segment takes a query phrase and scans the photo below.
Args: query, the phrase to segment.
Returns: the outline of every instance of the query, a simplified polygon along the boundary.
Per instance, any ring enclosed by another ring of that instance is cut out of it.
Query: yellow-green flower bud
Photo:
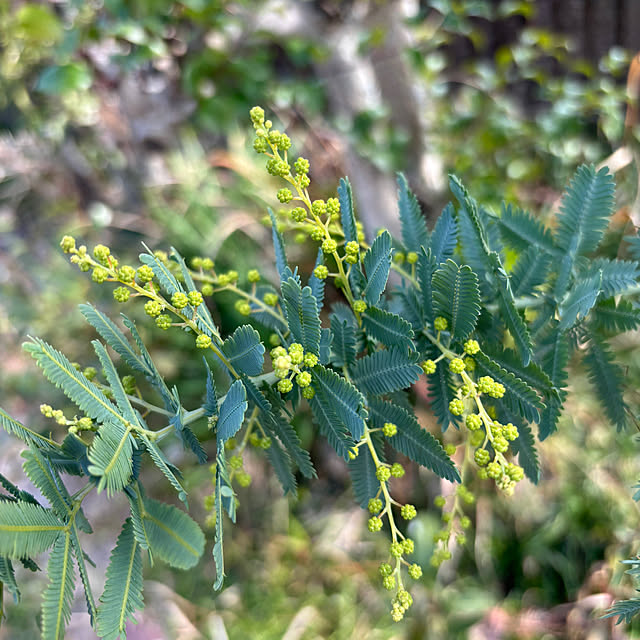
[[[406,504],[401,507],[401,516],[406,520],[410,520],[416,517],[417,511],[414,505]]]
[[[420,365],[425,374],[429,375],[435,373],[436,369],[436,364],[433,360],[429,359],[424,361]]]
[[[106,281],[109,277],[109,272],[102,267],[95,267],[92,273],[92,280],[95,282],[100,284]]]
[[[105,266],[109,264],[110,249],[106,245],[99,244],[94,247],[93,254],[96,259]]]
[[[482,425],[482,418],[477,414],[468,414],[465,420],[466,427],[471,431],[475,431],[479,429]]]
[[[465,365],[463,361],[459,358],[454,358],[449,362],[449,367],[452,372],[457,374],[461,374],[465,369]]]
[[[147,265],[142,265],[136,270],[136,275],[138,280],[142,285],[153,280],[154,274],[153,269]]]
[[[394,463],[391,468],[390,472],[392,477],[396,478],[400,478],[404,476],[405,475],[405,471],[403,466],[402,465],[398,463]]]
[[[368,530],[371,532],[377,532],[381,530],[383,525],[382,519],[376,516],[372,516],[368,521]]]
[[[93,367],[86,367],[83,371],[83,375],[90,381],[92,381],[97,375],[97,370]]]
[[[380,482],[384,482],[388,481],[391,476],[391,471],[388,467],[380,465],[376,470],[376,477]]]
[[[309,387],[305,387],[302,391],[302,395],[305,399],[309,400],[312,399],[315,395],[315,389],[311,386],[307,386]]]
[[[125,287],[117,287],[113,292],[113,296],[116,301],[123,303],[129,300],[130,294],[130,290]]]
[[[489,463],[490,459],[490,455],[488,451],[484,449],[477,449],[474,453],[474,459],[477,465],[481,467],[485,466]]]
[[[152,317],[157,317],[162,313],[163,307],[160,303],[154,300],[150,300],[144,304],[144,309],[146,314]]]
[[[214,289],[213,285],[209,283],[202,284],[201,291],[203,295],[204,296],[209,296],[213,295],[214,291]]]
[[[189,304],[188,298],[186,294],[182,292],[174,292],[171,298],[171,302],[174,307],[178,309],[184,308]]]
[[[259,271],[256,269],[252,269],[248,271],[247,277],[249,282],[252,283],[256,283],[260,281],[261,277]]]
[[[326,238],[322,243],[321,248],[324,253],[330,254],[336,251],[337,245],[336,241],[330,238]]]
[[[389,550],[391,556],[396,558],[400,558],[404,552],[404,547],[403,543],[395,541],[391,543]]]
[[[412,251],[413,252],[408,252],[406,256],[406,259],[409,264],[414,264],[418,261],[418,257],[417,253]]]
[[[464,351],[469,355],[474,355],[480,351],[479,343],[475,340],[469,339],[464,344]]]
[[[337,219],[340,215],[340,204],[338,198],[329,198],[326,203],[326,211],[330,218],[333,220]]]
[[[118,271],[118,279],[123,282],[129,284],[133,283],[136,275],[136,270],[132,267],[128,265],[123,265]]]
[[[191,306],[197,307],[203,303],[203,297],[201,292],[197,291],[190,291],[187,295],[188,301]]]
[[[367,303],[363,300],[356,300],[353,304],[353,308],[356,313],[363,313],[366,311],[367,307]]]
[[[311,353],[305,353],[303,361],[305,366],[311,368],[312,368],[317,365],[318,361],[318,357],[315,354]]]
[[[283,394],[285,394],[291,391],[293,387],[293,382],[289,379],[283,379],[278,382],[277,387],[279,392]]]
[[[212,342],[211,338],[205,334],[199,334],[196,339],[196,347],[198,348],[205,349],[210,347]]]
[[[397,427],[398,426],[393,423],[386,422],[383,426],[383,432],[384,436],[388,437],[392,437],[396,435],[397,433]]]
[[[61,239],[60,246],[64,253],[73,253],[76,249],[76,243],[75,239],[71,236],[66,235]]]
[[[279,201],[284,204],[288,203],[293,199],[293,195],[290,189],[286,188],[282,188],[277,192],[276,196]]]
[[[308,387],[311,382],[311,375],[308,371],[304,371],[299,373],[296,377],[296,381],[299,387],[304,388]]]
[[[163,330],[168,330],[171,326],[172,322],[170,316],[166,314],[162,314],[157,317],[155,321],[158,327]]]
[[[323,280],[327,278],[329,273],[328,268],[324,265],[319,265],[314,269],[313,273],[318,280]]]
[[[396,264],[400,264],[404,263],[405,259],[405,254],[402,252],[396,251],[393,256],[393,260]]]
[[[423,574],[422,569],[419,565],[414,563],[408,569],[408,573],[411,578],[415,580],[418,580],[422,575]]]
[[[444,331],[447,329],[448,325],[447,319],[441,316],[439,316],[435,318],[434,323],[434,327],[436,331]]]
[[[310,164],[308,160],[302,157],[298,157],[294,163],[294,168],[297,174],[301,174],[305,175],[309,172],[310,168]]]
[[[453,415],[458,416],[462,415],[464,411],[464,405],[461,399],[456,398],[451,400],[449,404],[449,410]]]
[[[130,375],[127,375],[122,378],[123,387],[126,393],[130,395],[134,393],[136,388],[136,380],[134,376]]]

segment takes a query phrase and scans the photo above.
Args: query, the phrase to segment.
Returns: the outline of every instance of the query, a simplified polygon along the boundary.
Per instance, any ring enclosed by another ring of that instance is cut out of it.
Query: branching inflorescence
[[[336,198],[310,199],[310,163],[300,156],[290,163],[291,141],[256,107],[250,111],[255,132],[254,149],[267,158],[266,171],[288,183],[277,191],[277,200],[290,208],[269,214],[279,282],[265,282],[259,270],[219,272],[209,257],[195,257],[188,268],[178,251],[141,253],[139,267],[121,264],[108,247],[98,244],[91,252],[66,235],[61,249],[98,284],[113,283],[116,302],[142,299],[145,313],[162,332],[174,328],[189,332],[205,359],[202,406],[184,409],[177,389],[168,387],[132,321],[122,316],[130,336],[92,305],[81,305],[82,313],[129,371],[121,375],[101,341],[92,343],[100,366],[77,367],[41,339],[25,345],[51,382],[60,387],[81,413],[69,419],[62,410],[43,404],[40,411],[68,431],[62,443],[42,436],[0,411],[0,424],[28,445],[24,470],[50,504],[48,508],[0,475],[5,492],[0,503],[0,580],[18,597],[12,564],[53,547],[48,568],[50,582],[43,603],[43,637],[58,639],[65,631],[77,566],[98,635],[109,638],[126,637],[125,624],[142,605],[142,551],[177,568],[189,568],[199,560],[204,548],[204,532],[183,510],[145,497],[143,462],[149,457],[187,506],[187,494],[180,475],[158,445],[176,435],[201,463],[210,462],[213,489],[205,499],[206,525],[213,530],[217,589],[222,586],[224,513],[234,522],[238,501],[234,487],[247,488],[252,481],[244,462],[248,445],[265,453],[286,493],[295,495],[299,478],[314,478],[315,469],[290,419],[305,401],[320,432],[347,465],[358,504],[369,511],[368,531],[389,530],[388,553],[378,568],[383,587],[392,592],[391,617],[399,622],[413,602],[404,580],[422,578],[423,568],[411,560],[415,545],[404,525],[418,516],[416,507],[393,499],[393,481],[405,475],[405,457],[457,486],[450,498],[436,496],[435,505],[444,509],[431,564],[437,567],[451,556],[451,539],[464,546],[473,520],[464,510],[474,503],[472,469],[479,480],[489,478],[508,496],[523,478],[538,482],[539,469],[532,424],[542,440],[554,432],[565,399],[569,353],[578,347],[610,419],[621,427],[626,420],[620,372],[605,342],[611,334],[639,326],[639,310],[615,296],[637,293],[638,263],[588,257],[600,244],[613,204],[613,184],[607,172],[581,166],[565,196],[555,235],[526,213],[506,206],[498,216],[479,206],[454,176],[449,183],[459,206],[447,205],[431,233],[403,176],[397,178],[402,238],[395,240],[383,229],[369,245],[356,218],[348,179],[341,180]],[[80,535],[91,531],[81,506],[93,490],[125,493],[131,508],[111,557],[104,594],[96,603],[87,577]],[[441,429],[455,428],[461,456],[452,442],[445,446],[415,417],[410,390],[423,375],[428,385],[430,406]],[[288,264],[282,233],[290,229],[318,244],[315,268],[307,280]],[[236,295],[235,309],[250,321],[223,337],[209,308],[221,291]],[[345,298],[325,313],[325,286],[331,281]],[[69,473],[86,478],[82,489],[70,496],[61,477]],[[190,426],[206,418],[210,434],[202,443]],[[510,271],[503,266],[506,247],[520,254]],[[265,373],[265,342],[270,349],[270,365]],[[397,272],[396,284],[388,283],[391,270]]]

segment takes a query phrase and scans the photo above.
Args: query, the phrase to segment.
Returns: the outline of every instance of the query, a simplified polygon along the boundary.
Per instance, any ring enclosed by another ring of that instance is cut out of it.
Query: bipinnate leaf
[[[544,252],[537,248],[532,246],[521,254],[513,268],[510,277],[510,282],[514,298],[525,296],[533,295],[536,288],[545,282],[548,273],[553,261],[552,255]]]
[[[355,445],[355,441],[345,423],[338,418],[329,399],[326,394],[320,394],[316,393],[309,403],[311,407],[313,415],[319,426],[321,432],[327,439],[330,445],[340,457],[347,461],[349,452]]]
[[[3,587],[6,587],[13,597],[14,603],[17,604],[20,600],[21,595],[15,576],[14,568],[11,561],[8,557],[0,555],[0,583],[2,583]]]
[[[540,477],[540,469],[538,455],[535,446],[535,440],[530,425],[525,422],[520,422],[517,427],[519,432],[519,436],[511,445],[514,452],[518,454],[518,463],[523,469],[527,478],[534,484],[538,484]]]
[[[265,348],[260,339],[259,333],[250,325],[242,325],[236,329],[232,335],[227,338],[222,346],[222,350],[229,360],[234,369],[238,372],[250,376],[255,376],[260,374],[263,368]]]
[[[105,422],[100,427],[88,452],[88,457],[90,464],[88,468],[89,474],[99,477],[98,491],[102,491],[106,487],[109,496],[125,487],[130,482],[132,471],[132,457],[134,442],[131,433],[131,429],[118,422]]]
[[[308,285],[311,289],[311,292],[316,301],[319,313],[322,310],[325,292],[325,279],[318,279],[313,272],[308,281]],[[318,250],[316,261],[314,267],[314,273],[317,266],[324,265],[324,253],[320,247]]]
[[[516,307],[509,277],[502,265],[499,255],[495,252],[491,252],[488,256],[489,264],[492,270],[494,290],[497,297],[498,306],[500,310],[502,320],[513,338],[517,350],[525,366],[529,365],[533,352],[531,338],[526,324],[522,316]]]
[[[0,501],[0,554],[19,559],[40,553],[51,547],[64,529],[65,525],[59,520],[51,510],[47,510],[40,506],[24,502],[8,502]]]
[[[47,567],[49,582],[43,594],[42,611],[42,640],[63,640],[65,633],[65,628],[69,621],[71,614],[71,608],[75,585],[75,576],[73,550],[70,533],[66,532],[58,537],[53,547]]]
[[[416,321],[424,320],[428,329],[433,329],[433,323],[435,316],[433,310],[433,292],[432,281],[433,275],[437,267],[437,263],[431,252],[423,249],[418,253],[417,272],[417,276],[420,288],[420,296],[415,295],[417,299],[418,297],[421,314],[416,314]]]
[[[585,318],[595,303],[601,291],[602,277],[602,272],[599,271],[591,276],[577,282],[564,299],[559,307],[559,312],[560,320],[559,327],[561,331],[569,329]]]
[[[590,316],[595,326],[614,333],[623,332],[637,329],[640,324],[640,310],[627,300],[621,298],[616,305],[615,297],[609,299],[597,302],[591,311]]]
[[[457,223],[455,217],[455,211],[452,203],[448,203],[440,215],[431,236],[430,248],[435,264],[443,263],[452,258],[457,242]]]
[[[248,405],[246,390],[241,380],[236,380],[231,386],[219,408],[219,416],[217,424],[217,434],[218,448],[222,447],[227,440],[235,435],[242,425]]]
[[[614,205],[614,180],[606,167],[596,171],[593,166],[582,165],[577,170],[563,196],[557,221],[555,240],[557,246],[573,258],[591,252],[597,248],[607,227]]]
[[[352,482],[352,486],[356,500],[361,507],[366,509],[370,499],[375,498],[380,490],[380,482],[376,476],[376,466],[372,456],[369,451],[365,449],[361,449],[356,457],[348,462],[348,468]],[[379,458],[384,461],[383,451],[384,447],[379,438],[374,437],[377,434],[372,434],[373,445]]]
[[[366,302],[370,305],[377,305],[384,290],[385,290],[391,265],[391,259],[392,251],[390,234],[386,230],[376,238],[364,256],[363,261],[366,277],[366,283],[362,293]]]
[[[25,460],[22,468],[31,481],[40,491],[50,504],[54,513],[62,520],[66,520],[70,517],[72,510],[72,500],[56,469],[40,452],[40,451],[33,446],[22,454]]]
[[[456,425],[458,418],[449,412],[449,404],[452,399],[456,397],[455,388],[452,381],[452,375],[444,360],[440,360],[437,364],[435,373],[428,376],[429,396],[431,400],[431,407],[437,418],[443,432],[446,431],[450,424]]]
[[[217,416],[219,409],[215,381],[211,370],[205,358],[203,358],[207,372],[206,389],[205,401],[203,405],[204,412],[207,417]]]
[[[420,210],[420,206],[416,197],[410,189],[406,177],[401,173],[397,173],[398,197],[398,205],[401,228],[402,244],[407,251],[418,252],[421,247],[429,248],[429,235],[427,230],[426,221]]]
[[[381,395],[409,387],[416,382],[422,370],[416,363],[415,354],[410,355],[404,350],[397,348],[389,350],[381,350],[360,358],[352,368],[352,377],[355,384],[363,393],[374,395]]]
[[[93,340],[92,344],[100,362],[106,379],[108,383],[121,415],[132,425],[141,426],[137,415],[132,406],[116,369],[104,346],[99,341]]]
[[[596,275],[600,272],[602,273],[602,279],[600,287],[605,297],[609,297],[624,293],[629,289],[637,285],[640,274],[640,269],[638,262],[632,261],[616,260],[612,260],[604,258],[598,258],[587,263],[588,266],[580,271],[579,280],[583,280]]]
[[[614,360],[614,356],[606,342],[592,335],[584,359],[589,379],[608,419],[620,430],[626,426],[627,420],[626,416],[628,408],[624,400],[622,392],[623,388],[624,374],[622,368]]]
[[[182,485],[176,476],[179,471],[168,462],[164,454],[155,442],[152,442],[144,432],[140,432],[140,438],[144,443],[144,447],[151,457],[156,467],[160,470],[176,491],[180,500],[187,506],[187,493]]]
[[[337,367],[348,366],[352,365],[355,361],[356,357],[356,332],[355,328],[352,324],[335,313],[333,313],[330,319],[331,325],[333,362]]]
[[[640,613],[640,598],[630,598],[632,599],[618,601],[613,604],[605,613],[601,618],[606,618],[618,616],[616,622],[616,626],[622,623],[631,624],[633,618]]]
[[[163,291],[170,297],[177,292],[184,292],[184,289],[171,272],[168,266],[158,257],[143,243],[144,246],[148,253],[139,254],[139,259],[141,263],[150,266]]]
[[[113,404],[109,401],[101,390],[76,369],[64,355],[43,341],[37,338],[32,338],[30,343],[26,343],[22,346],[36,361],[42,370],[46,378],[56,386],[88,416],[99,422],[114,421],[126,421]]]
[[[402,407],[391,402],[374,398],[370,401],[370,410],[375,428],[382,428],[385,422],[394,423],[397,427],[397,434],[388,439],[393,448],[405,455],[418,464],[430,469],[440,477],[453,482],[460,482],[460,476],[453,462],[437,439],[430,433],[421,427],[414,415]]]
[[[521,252],[533,249],[537,255],[552,254],[557,253],[551,233],[542,223],[527,212],[510,204],[503,203],[500,217],[496,218],[500,232],[505,244]]]
[[[300,439],[294,427],[280,413],[272,412],[263,415],[262,424],[270,436],[276,437],[280,440],[292,461],[296,464],[302,475],[308,478],[312,478],[317,477],[316,473],[308,453],[306,449],[302,448]]]
[[[505,393],[503,400],[510,410],[532,422],[537,422],[539,418],[539,413],[545,406],[533,388],[523,380],[504,368],[495,361],[482,352],[478,352],[474,357],[476,364],[476,370],[483,375],[488,375],[505,387]]]
[[[210,312],[205,302],[203,302],[194,309],[193,318],[200,330],[210,337],[220,341],[221,339],[217,328],[214,322]],[[175,260],[179,264],[186,287],[187,292],[198,291],[190,272],[185,263],[183,258],[176,249],[171,247],[171,259]]]
[[[412,348],[414,333],[412,327],[406,320],[395,314],[375,307],[369,307],[366,311],[362,318],[364,328],[369,335],[388,347],[396,346],[408,348]]]
[[[290,495],[295,498],[297,497],[297,484],[293,468],[292,460],[288,453],[280,444],[278,440],[272,440],[271,445],[267,451],[267,456],[283,489],[284,495]]]
[[[301,344],[305,350],[318,356],[321,336],[321,325],[316,301],[309,286],[301,288],[294,278],[290,278],[280,284],[284,301],[284,308],[289,328],[295,341]]]
[[[341,220],[345,238],[345,243],[352,241],[358,242],[356,221],[354,211],[351,186],[348,177],[340,178],[338,189],[337,190],[341,213]]]
[[[134,613],[143,609],[143,583],[141,550],[134,534],[132,519],[128,517],[123,526],[115,547],[111,554],[106,574],[106,581],[97,615],[97,630],[99,637],[108,640],[126,639],[126,627],[128,619],[135,623]]]
[[[274,247],[276,262],[276,267],[281,280],[281,281],[287,279],[291,274],[291,270],[288,265],[283,237],[279,230],[276,218],[271,208],[268,208],[268,213],[271,219],[272,237]]]
[[[453,260],[449,260],[434,272],[432,280],[433,298],[433,311],[436,316],[441,316],[447,319],[451,335],[454,339],[463,340],[474,330],[480,311],[480,295],[477,277],[468,265],[459,266]]]
[[[348,430],[355,440],[360,440],[364,433],[366,411],[365,406],[365,400],[361,393],[347,380],[330,369],[317,365],[312,369],[313,386],[316,392],[315,396],[322,405],[332,409],[338,424]]]
[[[0,425],[10,434],[14,435],[27,444],[46,450],[56,451],[60,445],[54,441],[39,434],[25,426],[10,416],[0,407]]]
[[[145,360],[133,347],[124,334],[110,318],[93,306],[87,303],[79,305],[80,310],[86,319],[97,331],[104,340],[115,352],[119,354],[126,364],[133,369],[142,373],[149,379],[153,378],[154,373]]]
[[[188,514],[174,506],[144,496],[143,500],[144,506],[143,520],[149,547],[155,557],[178,569],[189,569],[196,565],[203,553],[205,541],[204,534],[198,525]]]

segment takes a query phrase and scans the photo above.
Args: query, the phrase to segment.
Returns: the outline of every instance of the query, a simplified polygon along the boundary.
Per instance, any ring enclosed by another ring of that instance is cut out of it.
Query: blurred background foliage
[[[310,159],[314,197],[331,195],[340,176],[350,175],[367,233],[395,224],[394,170],[405,171],[429,218],[447,202],[446,174],[455,171],[477,199],[496,210],[504,197],[546,219],[552,214],[562,187],[580,162],[601,162],[624,143],[626,77],[640,23],[640,6],[632,1],[411,0],[383,2],[368,0],[189,0],[158,3],[150,0],[9,0],[0,5],[0,335],[2,405],[25,423],[48,430],[37,410],[43,400],[64,409],[66,400],[45,384],[18,348],[27,333],[40,335],[86,366],[86,342],[93,337],[74,307],[88,298],[113,315],[119,311],[109,294],[71,269],[56,247],[60,237],[69,232],[90,247],[99,242],[112,246],[122,259],[133,260],[143,240],[153,248],[176,247],[184,256],[205,255],[242,274],[256,265],[268,278],[274,272],[269,232],[260,222],[277,189],[249,147],[248,109],[260,103],[286,127],[298,152]],[[414,594],[414,613],[399,625],[389,622],[385,597],[374,585],[378,539],[366,533],[365,516],[352,501],[346,472],[302,415],[296,424],[319,469],[319,481],[302,486],[298,503],[285,500],[257,457],[250,460],[255,489],[242,493],[239,521],[226,543],[229,580],[222,594],[212,594],[213,563],[203,563],[200,573],[170,574],[159,565],[148,570],[147,610],[130,638],[462,638],[637,638],[640,629],[617,627],[597,617],[614,599],[634,595],[619,561],[638,552],[638,513],[630,489],[640,476],[635,433],[615,433],[592,403],[588,380],[576,377],[560,433],[540,446],[544,472],[540,487],[523,486],[513,499],[498,497],[481,485],[471,515],[476,535],[437,574],[431,569]],[[200,403],[204,385],[198,357],[188,337],[146,328],[142,311],[130,302],[125,312],[138,320],[153,355],[188,407]],[[412,525],[420,562],[427,566],[438,516],[432,505],[434,496],[452,490],[415,469],[397,485],[422,514]],[[33,638],[41,580],[29,579],[22,607],[10,607],[0,638]],[[637,172],[632,164],[616,173],[620,209],[612,226],[608,250],[617,255],[637,186]],[[109,513],[125,506],[104,501],[93,507],[95,560],[104,562],[117,533],[109,528]],[[637,336],[619,342],[618,355],[628,365],[629,399],[637,407]],[[17,445],[0,434],[0,463],[8,475],[20,476]],[[207,468],[187,466],[186,479],[194,494],[207,495],[212,484]],[[221,299],[215,312],[231,327],[238,321],[231,300]],[[87,620],[75,614],[67,637],[87,638]],[[425,427],[435,426],[424,390],[416,389]],[[310,269],[316,254],[294,245],[293,259]],[[178,461],[185,455],[178,446],[170,455]],[[204,519],[204,512],[194,499],[195,516]]]

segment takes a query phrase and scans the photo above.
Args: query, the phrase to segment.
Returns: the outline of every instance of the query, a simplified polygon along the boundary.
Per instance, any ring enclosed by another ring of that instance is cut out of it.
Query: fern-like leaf
[[[285,280],[291,276],[291,270],[288,265],[283,237],[279,230],[276,218],[271,208],[268,208],[268,213],[271,219],[272,235],[272,239],[275,251],[276,265],[277,270],[280,277],[281,281]]]
[[[114,421],[126,421],[100,389],[86,378],[81,372],[76,370],[67,358],[61,353],[43,341],[37,338],[32,338],[33,341],[22,346],[34,358],[48,380],[63,391],[67,397],[71,400],[88,416],[99,422]]]
[[[594,305],[601,291],[602,277],[602,270],[582,280],[578,281],[559,306],[560,323],[559,327],[562,332],[574,326],[586,316]]]
[[[409,387],[416,382],[422,371],[415,361],[415,357],[398,348],[377,351],[358,360],[352,369],[352,377],[357,387],[366,394],[381,395]]]
[[[417,271],[417,275],[420,288],[420,296],[419,300],[421,309],[421,317],[416,318],[422,324],[426,324],[428,329],[433,330],[433,323],[435,316],[433,309],[433,295],[432,278],[437,266],[436,260],[433,256],[430,251],[421,250],[418,254]]]
[[[105,640],[117,640],[121,638],[126,639],[126,626],[128,619],[135,623],[134,614],[136,610],[140,611],[144,608],[143,595],[142,561],[140,547],[136,539],[131,518],[127,518],[123,526],[115,547],[112,552],[106,574],[106,581],[103,594],[100,599],[101,604],[98,610],[97,621],[97,627],[98,635]]]
[[[607,227],[609,218],[613,211],[614,201],[614,180],[606,167],[596,172],[593,166],[582,165],[577,170],[563,196],[555,237],[556,245],[563,251],[574,257],[594,251],[598,246]]]
[[[246,390],[241,380],[236,380],[229,389],[224,400],[221,404],[219,410],[219,418],[217,424],[217,434],[218,448],[222,447],[227,440],[235,435],[242,425],[248,405]]]
[[[139,255],[140,262],[150,267],[153,271],[155,276],[164,292],[170,297],[177,292],[184,292],[184,289],[171,272],[168,266],[159,258],[143,243],[144,246],[148,253],[144,253]]]
[[[20,601],[21,594],[16,580],[14,568],[11,561],[8,557],[0,555],[0,583],[2,587],[6,587],[12,595],[13,599],[16,604]],[[5,614],[2,610],[2,605],[0,605],[0,613]]]
[[[614,356],[606,343],[592,335],[584,360],[590,381],[599,400],[605,411],[607,418],[620,430],[626,426],[627,405],[624,401],[622,392],[624,376],[621,366],[614,362]]]
[[[432,277],[433,300],[433,310],[435,315],[445,317],[448,322],[451,335],[454,339],[463,340],[474,330],[480,311],[480,295],[477,277],[468,265],[459,266],[452,260],[448,260],[445,264],[436,270]]]
[[[267,451],[267,456],[283,489],[284,495],[290,495],[295,498],[297,497],[297,483],[293,471],[293,467],[291,459],[287,452],[280,444],[277,440],[271,442],[271,445]]]
[[[49,579],[48,585],[43,594],[42,613],[42,640],[62,640],[71,615],[71,608],[75,585],[75,577],[73,551],[70,533],[67,532],[57,538],[52,550],[47,567],[47,572]]]
[[[371,246],[365,254],[363,260],[366,276],[366,284],[362,292],[364,297],[368,304],[374,306],[378,304],[380,297],[386,286],[391,265],[391,256],[392,252],[391,243],[391,236],[385,231],[375,239]]]
[[[456,397],[450,371],[444,360],[437,362],[436,370],[433,375],[428,376],[429,394],[431,401],[431,407],[439,422],[443,433],[451,424],[456,425],[458,418],[449,412],[449,404],[452,399]]]
[[[312,370],[313,385],[316,392],[315,397],[326,407],[330,407],[335,415],[339,425],[347,429],[355,440],[360,440],[364,433],[365,422],[362,416],[366,416],[365,400],[361,393],[348,381],[330,369],[317,365]]]
[[[314,397],[309,401],[313,415],[319,426],[321,432],[327,439],[330,445],[336,452],[341,457],[345,460],[349,458],[348,454],[355,445],[355,441],[343,421],[339,420],[326,396],[321,394],[316,393]]]
[[[40,448],[44,450],[56,451],[60,445],[54,441],[41,435],[25,426],[10,416],[0,407],[0,425],[10,434],[14,435],[27,444]]]
[[[46,510],[38,505],[22,502],[0,502],[0,554],[13,558],[21,558],[38,554],[51,547],[65,527],[52,511]]]
[[[497,253],[491,252],[488,256],[492,271],[498,305],[501,312],[501,318],[513,338],[517,350],[525,366],[529,364],[533,351],[532,344],[528,328],[522,316],[516,307],[509,277],[504,269]]]
[[[321,248],[319,248],[313,272],[309,279],[308,285],[311,289],[311,292],[316,301],[319,313],[322,310],[324,301],[325,289],[325,280],[317,278],[315,275],[315,268],[321,265],[324,265],[324,254]]]
[[[187,493],[174,472],[179,473],[176,468],[169,464],[161,449],[153,442],[151,442],[146,434],[142,431],[140,437],[144,443],[145,448],[151,457],[156,467],[160,470],[176,491],[180,500],[187,506]]]
[[[284,307],[289,328],[294,339],[302,345],[306,350],[318,356],[321,334],[321,326],[317,304],[310,287],[306,286],[303,290],[293,278],[281,283],[282,294],[284,299]]]
[[[407,251],[418,252],[421,247],[429,248],[429,235],[427,230],[426,221],[420,210],[420,206],[416,197],[410,189],[406,178],[402,173],[397,174],[399,216],[401,225],[401,233],[403,246]]]
[[[139,355],[124,334],[110,318],[96,308],[87,303],[79,305],[80,310],[88,322],[96,329],[99,334],[114,351],[119,354],[129,367],[144,374],[148,378],[153,378],[153,372],[143,357]]]
[[[351,478],[353,491],[357,502],[363,509],[367,508],[369,500],[376,497],[380,489],[380,482],[376,476],[376,465],[369,451],[362,448],[356,458],[348,461],[348,468]],[[379,437],[375,433],[371,435],[373,441],[373,445],[380,460],[384,462],[384,443],[381,442]]]
[[[117,422],[105,422],[100,428],[88,452],[89,465],[88,470],[90,474],[99,477],[98,489],[99,493],[106,487],[109,496],[125,487],[130,482],[132,471],[132,456],[134,443],[131,433],[131,429]]]
[[[528,479],[534,484],[538,484],[540,477],[540,469],[538,455],[535,446],[535,440],[530,426],[525,422],[521,422],[518,426],[519,436],[512,444],[513,452],[518,454],[518,461]]]
[[[72,502],[71,498],[57,471],[39,451],[39,450],[32,446],[30,450],[23,453],[25,460],[22,468],[31,481],[41,492],[51,505],[53,511],[61,520],[66,521],[71,514],[72,510],[71,506]]]
[[[545,406],[533,388],[524,381],[481,352],[474,356],[477,369],[480,373],[490,376],[505,387],[504,402],[510,410],[522,416],[527,420],[537,422],[540,417],[539,413]]]
[[[414,334],[410,324],[406,320],[395,314],[375,307],[370,307],[362,317],[363,325],[368,334],[386,346],[391,347],[395,346],[409,348],[413,347],[413,341]]]
[[[270,435],[278,438],[282,443],[289,456],[299,469],[303,476],[310,478],[316,478],[316,473],[308,453],[302,446],[298,435],[293,426],[280,414],[272,412],[264,415],[262,422],[264,428]]]
[[[552,255],[541,251],[536,247],[531,247],[521,254],[513,268],[510,277],[511,286],[514,297],[528,296],[535,294],[535,289],[546,281],[547,275],[552,264],[553,259]]]
[[[159,558],[171,566],[180,569],[189,569],[196,565],[203,553],[205,541],[204,534],[196,522],[188,514],[174,506],[145,497],[143,497],[144,509],[143,518],[149,546],[155,557]]]
[[[452,203],[448,203],[440,215],[431,236],[430,250],[436,265],[437,264],[443,263],[452,258],[457,242],[457,223],[455,217],[455,211]]]
[[[538,254],[553,254],[558,251],[554,246],[552,234],[542,223],[534,218],[528,213],[519,208],[503,203],[500,217],[497,220],[501,236],[506,244],[516,250],[522,252],[532,249]]]
[[[333,361],[337,367],[350,366],[355,363],[356,355],[356,336],[355,327],[349,322],[344,320],[335,313],[333,313],[330,320],[331,324]]]
[[[421,427],[414,415],[402,407],[390,402],[375,398],[370,401],[370,409],[374,426],[381,429],[386,421],[397,425],[397,434],[388,440],[393,448],[405,455],[418,464],[430,469],[440,477],[453,482],[460,482],[460,476],[454,464],[438,440],[430,433]]]
[[[631,624],[633,618],[640,613],[640,598],[631,598],[633,599],[619,601],[613,604],[605,613],[602,617],[606,618],[618,616],[616,623],[617,626],[623,622],[626,624]]]
[[[598,258],[588,263],[588,267],[580,272],[579,279],[586,279],[593,276],[597,276],[598,272],[602,273],[601,289],[605,297],[609,297],[620,294],[637,285],[640,274],[640,267],[638,262],[633,261],[615,260],[611,260],[604,258]]]
[[[261,342],[259,333],[250,325],[242,325],[236,329],[232,335],[227,338],[222,346],[222,350],[229,360],[236,371],[249,376],[255,376],[260,374],[263,368],[265,347]]]
[[[640,324],[640,309],[633,306],[632,302],[622,299],[616,304],[615,298],[611,298],[599,302],[592,308],[590,316],[592,321],[596,327],[601,328],[607,331],[618,333],[637,329]]]
[[[349,179],[346,177],[340,179],[337,191],[340,205],[342,226],[345,236],[345,242],[358,241],[356,221],[353,204],[352,191]]]

